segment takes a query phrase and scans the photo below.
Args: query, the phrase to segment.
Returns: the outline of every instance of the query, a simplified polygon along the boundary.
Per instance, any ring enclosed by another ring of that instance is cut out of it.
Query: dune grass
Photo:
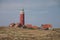
[[[60,29],[47,30],[40,30],[36,29],[32,30],[33,29],[27,29],[15,28],[4,27],[0,27],[0,40],[60,40]]]

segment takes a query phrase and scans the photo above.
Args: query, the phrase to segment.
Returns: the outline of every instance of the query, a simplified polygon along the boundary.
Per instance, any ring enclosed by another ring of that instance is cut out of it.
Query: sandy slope
[[[15,28],[2,27],[0,27],[0,40],[60,40],[60,27],[59,29],[49,30],[40,30],[36,29],[36,30],[27,29]]]

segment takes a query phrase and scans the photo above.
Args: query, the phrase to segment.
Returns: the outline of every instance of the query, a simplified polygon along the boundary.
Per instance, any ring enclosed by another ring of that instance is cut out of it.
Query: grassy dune
[[[42,30],[34,29],[36,30],[31,29],[27,29],[15,28],[4,27],[0,27],[0,40],[60,40],[60,27],[59,29],[57,28],[58,29],[48,30]]]

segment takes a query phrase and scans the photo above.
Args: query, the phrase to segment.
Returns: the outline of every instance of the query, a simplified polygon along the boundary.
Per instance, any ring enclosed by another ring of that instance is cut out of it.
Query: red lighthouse
[[[24,10],[23,8],[20,12],[20,23],[23,27],[24,23]]]

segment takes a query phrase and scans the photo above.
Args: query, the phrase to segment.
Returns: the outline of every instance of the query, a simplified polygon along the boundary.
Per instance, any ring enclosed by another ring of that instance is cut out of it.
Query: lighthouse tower
[[[24,9],[21,9],[20,14],[20,23],[23,27],[24,23]]]

